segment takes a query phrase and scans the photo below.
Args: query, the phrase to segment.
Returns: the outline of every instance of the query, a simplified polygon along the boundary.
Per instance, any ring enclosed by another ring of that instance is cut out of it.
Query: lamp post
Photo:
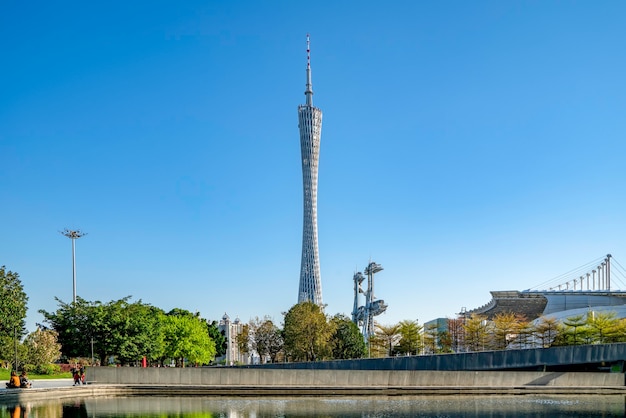
[[[15,356],[14,361],[15,359],[15,365],[13,370],[17,372],[18,368],[18,354],[17,349],[18,351],[17,344],[17,326],[14,326],[14,342]]]
[[[467,316],[467,312],[466,307],[461,307],[461,311],[460,313],[462,316],[462,323],[461,327],[462,331],[462,342],[463,350],[461,351],[466,352],[467,350],[466,337],[467,335],[465,327],[466,326]]]
[[[71,239],[72,243],[72,261],[73,283],[73,303],[76,304],[76,275],[75,252],[75,240],[87,234],[79,230],[71,230],[66,228],[60,233],[63,235]]]
[[[418,319],[415,320],[416,330],[416,350],[415,354],[416,356],[419,355],[419,323]]]

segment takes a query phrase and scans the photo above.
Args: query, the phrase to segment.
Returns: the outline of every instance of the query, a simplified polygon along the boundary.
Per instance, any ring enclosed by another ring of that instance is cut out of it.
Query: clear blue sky
[[[626,132],[626,3],[622,1],[398,1],[385,3],[364,1],[269,2],[235,1],[28,2],[8,0],[0,4],[0,223],[0,264],[19,273],[29,298],[29,330],[42,319],[38,309],[56,310],[55,296],[69,303],[72,297],[71,242],[58,231],[74,227],[89,233],[76,244],[78,295],[88,300],[108,301],[128,296],[167,310],[176,307],[199,312],[207,319],[218,319],[226,312],[243,320],[269,315],[282,324],[282,313],[297,302],[301,247],[302,189],[297,108],[304,100],[307,32],[311,37],[314,102],[324,113],[319,174],[318,215],[323,296],[329,314],[352,312],[352,275],[373,259],[385,268],[376,281],[376,296],[389,304],[388,312],[377,318],[381,323],[454,316],[462,307],[475,308],[490,301],[490,290],[525,290],[611,252],[616,260],[626,260],[625,180]]]

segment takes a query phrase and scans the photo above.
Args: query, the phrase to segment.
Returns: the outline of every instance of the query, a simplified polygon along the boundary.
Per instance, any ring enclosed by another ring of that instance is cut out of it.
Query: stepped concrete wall
[[[625,385],[624,374],[618,373],[562,372],[459,371],[381,370],[321,370],[253,369],[233,367],[193,368],[146,368],[124,367],[91,367],[86,370],[88,382],[98,384],[197,386],[223,386],[324,388],[411,387],[506,387],[529,386],[590,387],[613,387]]]

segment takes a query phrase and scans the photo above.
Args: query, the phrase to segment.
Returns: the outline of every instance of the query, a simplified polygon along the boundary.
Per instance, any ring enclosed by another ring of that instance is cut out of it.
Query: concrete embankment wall
[[[468,371],[524,370],[545,371],[561,370],[565,367],[569,367],[573,372],[578,367],[588,370],[596,369],[601,365],[608,366],[615,364],[621,366],[626,358],[626,343],[617,343],[613,344],[584,345],[531,349],[526,349],[427,355],[363,359],[341,360],[306,362],[281,363],[247,366],[253,368],[354,370],[381,370]]]
[[[123,367],[87,367],[87,381],[97,384],[153,385],[182,386],[186,385],[203,386],[289,387],[312,388],[406,387],[496,387],[540,386],[581,387],[613,387],[624,386],[624,373],[557,372],[445,371],[404,371],[382,370],[297,370],[275,369],[271,370],[230,367],[198,368],[145,368]]]

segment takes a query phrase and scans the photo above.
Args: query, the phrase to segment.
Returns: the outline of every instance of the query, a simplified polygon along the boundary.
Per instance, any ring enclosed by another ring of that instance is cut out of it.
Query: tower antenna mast
[[[73,285],[73,303],[76,304],[76,274],[75,251],[75,240],[81,238],[87,234],[79,230],[73,230],[66,228],[60,233],[63,235],[71,239],[72,243],[72,263]]]
[[[310,36],[307,32],[307,68],[310,68]]]
[[[313,96],[312,83],[311,69],[310,60],[310,37],[307,32],[307,59],[306,78],[307,76],[305,94],[306,98],[306,106],[313,106],[312,97]]]

